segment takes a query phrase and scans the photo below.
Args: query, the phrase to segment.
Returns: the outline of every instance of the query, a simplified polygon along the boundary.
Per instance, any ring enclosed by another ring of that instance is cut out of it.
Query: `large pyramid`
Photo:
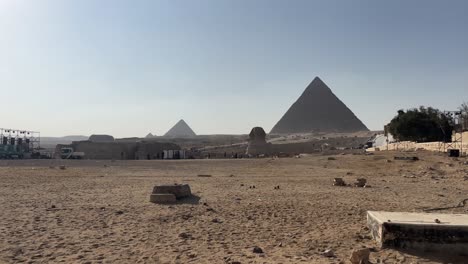
[[[173,126],[164,136],[167,137],[177,137],[181,138],[194,137],[196,136],[195,132],[193,131],[183,119],[181,119],[178,123]]]
[[[345,104],[336,97],[328,86],[317,76],[309,85],[295,103],[289,109],[273,128],[270,133],[273,134],[290,134],[299,133],[322,132],[346,132],[368,131],[368,129],[354,114]]]

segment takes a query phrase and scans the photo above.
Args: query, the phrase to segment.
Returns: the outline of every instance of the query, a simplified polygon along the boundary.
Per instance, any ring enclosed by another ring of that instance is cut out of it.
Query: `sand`
[[[437,207],[456,204],[462,199],[468,197],[468,186],[464,178],[468,173],[468,166],[463,164],[463,159],[457,160],[431,153],[416,153],[422,159],[416,162],[404,161],[387,162],[395,153],[377,153],[373,156],[357,155],[337,155],[335,160],[329,160],[327,156],[309,155],[298,158],[234,160],[125,161],[64,161],[58,160],[26,161],[0,161],[0,263],[237,263],[347,263],[353,250],[365,247],[371,248],[371,263],[439,263],[444,261],[431,256],[421,256],[388,249],[380,249],[372,239],[366,226],[366,210],[408,211],[421,212],[423,208]],[[188,183],[196,197],[182,204],[172,205],[157,205],[149,202],[149,196],[154,185],[168,183]],[[366,178],[372,188],[337,187],[332,185],[334,177],[341,177],[350,184],[357,178]],[[319,254],[327,249],[333,249],[335,257],[329,258]],[[467,213],[468,208],[458,208],[441,212]],[[254,247],[260,247],[264,253],[253,253]],[[66,170],[59,169],[59,165],[66,165]],[[211,177],[197,177],[200,173]]]

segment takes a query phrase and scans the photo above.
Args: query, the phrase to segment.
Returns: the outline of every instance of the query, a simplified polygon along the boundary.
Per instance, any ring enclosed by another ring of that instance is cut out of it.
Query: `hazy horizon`
[[[317,75],[321,78],[370,130],[382,130],[399,109],[430,106],[445,110],[456,110],[461,103],[468,100],[468,37],[466,33],[468,2],[464,1],[348,1],[311,1],[247,0],[229,1],[205,0],[195,1],[169,0],[147,1],[0,0],[0,90],[3,100],[0,127],[39,131],[45,136],[108,134],[118,137],[142,137],[149,133],[161,136],[182,118],[198,134],[247,134],[253,126],[261,126],[268,132]]]

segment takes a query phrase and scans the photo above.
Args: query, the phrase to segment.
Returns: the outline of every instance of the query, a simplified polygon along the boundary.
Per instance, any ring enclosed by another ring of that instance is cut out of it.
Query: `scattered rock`
[[[358,178],[354,184],[355,187],[362,187],[366,186],[366,184],[367,180],[364,178]]]
[[[185,232],[179,234],[179,236],[178,234],[179,238],[186,239],[190,239],[192,237],[191,234],[187,233],[183,233]]]
[[[60,164],[59,169],[64,170],[66,169],[66,166],[62,165],[61,166]]]
[[[125,213],[124,212],[120,210],[118,212],[117,210],[115,214],[117,215],[121,215]]]
[[[335,257],[334,251],[332,249],[328,249],[321,253],[322,256],[330,258]]]
[[[274,189],[279,190],[280,188],[279,184],[278,186],[275,186]]]
[[[264,251],[262,250],[263,249],[257,246],[256,245],[253,249],[253,253],[260,254],[264,253]]]
[[[370,251],[368,248],[363,248],[365,249],[354,250],[351,256],[350,261],[352,264],[367,264],[369,263],[369,259]]]
[[[328,160],[331,161],[336,160],[336,158],[334,157],[328,157]]]
[[[346,184],[342,178],[334,178],[334,181],[333,186],[346,186]]]
[[[182,215],[181,218],[185,220],[187,220],[193,217],[192,215],[188,214],[184,215]]]
[[[394,160],[402,160],[413,161],[417,161],[420,159],[416,156],[396,156],[395,155]]]
[[[212,175],[206,174],[200,174],[196,176],[200,177],[212,177]]]
[[[215,218],[210,221],[213,223],[222,223],[219,219]]]

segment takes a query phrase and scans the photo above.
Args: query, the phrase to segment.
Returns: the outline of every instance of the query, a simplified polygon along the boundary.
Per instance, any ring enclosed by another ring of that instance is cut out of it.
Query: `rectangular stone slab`
[[[445,252],[448,254],[468,254],[468,215],[464,214],[442,214],[416,213],[396,212],[368,211],[367,216],[367,222],[374,238],[384,247],[400,248],[428,252]]]
[[[163,204],[170,203],[174,203],[178,200],[176,200],[176,196],[172,194],[151,194],[150,197],[150,202],[154,203]]]
[[[158,185],[153,188],[153,194],[171,194],[175,195],[177,199],[183,198],[191,196],[191,190],[189,185],[187,184],[176,184],[172,185]]]

